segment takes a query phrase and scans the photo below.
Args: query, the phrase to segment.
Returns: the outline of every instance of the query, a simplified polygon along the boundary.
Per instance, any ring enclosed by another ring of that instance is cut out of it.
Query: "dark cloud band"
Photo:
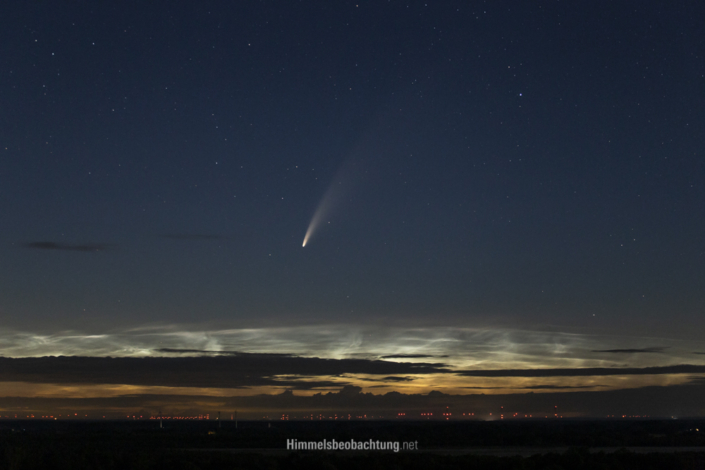
[[[593,350],[590,352],[603,353],[629,354],[640,353],[662,353],[668,348],[662,347],[646,347],[648,348],[626,349],[613,349],[597,350]]]
[[[448,373],[452,371],[436,364],[387,362],[377,360],[308,358],[274,354],[257,354],[235,353],[227,356],[117,358],[103,357],[52,357],[30,358],[0,358],[0,381],[15,381],[37,383],[125,384],[151,386],[235,388],[258,386],[278,386],[301,388],[340,386],[340,382],[331,382],[327,378],[344,374],[364,374],[390,376],[413,374]]]
[[[63,244],[54,242],[44,241],[42,242],[33,242],[25,243],[24,246],[29,249],[48,250],[68,251],[79,252],[94,252],[105,251],[114,248],[116,245],[108,244]]]
[[[393,355],[387,355],[379,357],[382,359],[405,359],[426,358],[448,358],[448,355],[437,355],[415,354],[397,354]]]
[[[546,369],[518,369],[496,370],[467,370],[458,372],[459,375],[470,377],[559,377],[592,376],[635,375],[652,375],[675,374],[705,373],[705,365],[674,365],[672,366],[633,368],[574,368],[568,369],[564,368]]]

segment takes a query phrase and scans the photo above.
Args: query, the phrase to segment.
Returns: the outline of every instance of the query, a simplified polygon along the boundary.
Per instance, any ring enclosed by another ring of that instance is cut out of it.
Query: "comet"
[[[308,246],[313,238],[324,223],[329,217],[344,202],[344,196],[354,188],[365,184],[375,166],[375,161],[383,158],[382,149],[387,146],[381,138],[381,131],[387,131],[391,122],[379,115],[372,127],[366,132],[352,151],[342,163],[315,210],[308,226],[302,243],[302,247]]]
[[[315,211],[309,224],[303,240],[302,247],[306,247],[325,219],[330,215],[332,211],[338,204],[351,185],[353,181],[359,178],[359,166],[354,158],[349,158],[341,167],[336,174],[336,176],[324,194]]]
[[[339,198],[341,194],[340,183],[337,184],[333,183],[329,187],[317,207],[309,224],[303,240],[302,247],[306,247],[314,233],[316,232],[324,218],[328,215]]]

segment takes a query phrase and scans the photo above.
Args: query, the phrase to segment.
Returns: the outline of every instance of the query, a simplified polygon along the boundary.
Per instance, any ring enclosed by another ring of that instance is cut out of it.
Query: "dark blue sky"
[[[281,2],[17,2],[2,7],[0,19],[0,310],[5,327],[20,331],[78,331],[98,333],[150,324],[199,324],[212,322],[232,328],[338,323],[399,325],[587,328],[606,333],[695,338],[702,329],[705,304],[705,215],[703,7],[696,2],[597,5],[593,2],[334,2]],[[344,188],[309,245],[300,247],[311,218],[331,184]]]

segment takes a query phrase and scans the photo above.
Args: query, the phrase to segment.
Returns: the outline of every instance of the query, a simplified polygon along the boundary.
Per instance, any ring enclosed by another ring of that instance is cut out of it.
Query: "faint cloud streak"
[[[109,244],[63,244],[54,242],[44,241],[42,242],[29,242],[24,244],[24,247],[31,249],[44,250],[70,251],[77,252],[95,252],[106,251],[114,248],[117,245]]]

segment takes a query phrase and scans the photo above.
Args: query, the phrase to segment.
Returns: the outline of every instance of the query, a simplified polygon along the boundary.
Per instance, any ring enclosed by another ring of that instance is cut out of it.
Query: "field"
[[[231,422],[204,421],[169,423],[160,428],[158,421],[7,421],[0,422],[0,469],[64,468],[69,469],[190,469],[224,468],[267,469],[324,468],[328,469],[379,468],[587,469],[705,469],[705,420],[633,421],[599,421],[467,422],[459,423],[427,422],[273,422],[259,421]],[[399,451],[389,450],[287,450],[287,440],[308,443],[381,442],[399,443]],[[412,443],[413,450],[404,450],[404,443]]]

